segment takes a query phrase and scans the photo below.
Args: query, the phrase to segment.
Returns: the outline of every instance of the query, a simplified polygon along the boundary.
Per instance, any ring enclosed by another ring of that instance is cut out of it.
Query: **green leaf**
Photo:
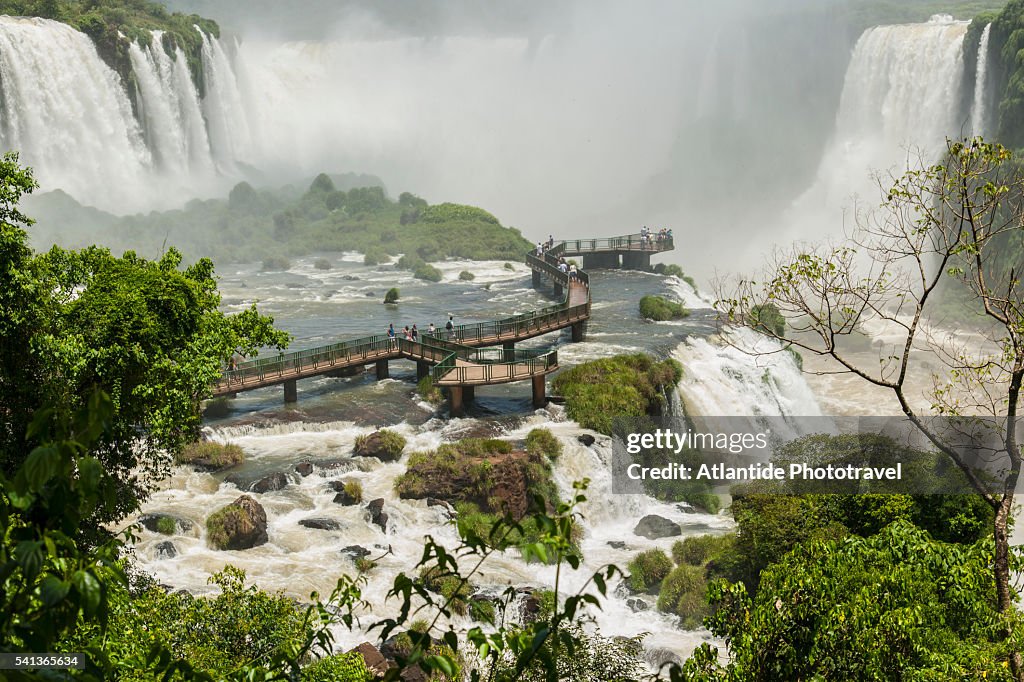
[[[58,474],[61,457],[58,449],[53,445],[36,447],[26,460],[23,466],[22,471],[30,490],[37,491],[44,487],[45,483]]]
[[[47,576],[42,581],[39,587],[39,592],[40,598],[44,605],[51,607],[57,604],[65,598],[70,590],[70,583],[61,580],[54,576]]]

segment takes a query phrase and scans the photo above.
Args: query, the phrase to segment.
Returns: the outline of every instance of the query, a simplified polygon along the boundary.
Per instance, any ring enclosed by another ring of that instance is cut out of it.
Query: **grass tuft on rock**
[[[417,384],[417,394],[425,401],[433,405],[438,405],[444,401],[444,397],[440,389],[433,385],[433,378],[428,375],[419,380]]]
[[[533,455],[539,455],[553,460],[562,454],[562,445],[555,435],[549,429],[543,428],[535,428],[530,431],[527,436],[525,442],[525,447],[527,452]]]
[[[475,276],[472,272],[464,270],[460,272],[459,277],[460,281],[471,281],[475,280]]]
[[[198,441],[189,445],[174,458],[177,465],[194,465],[212,469],[221,469],[236,465],[244,460],[244,451],[236,444],[223,444],[210,441]]]
[[[398,302],[400,297],[400,289],[393,287],[387,291],[383,303],[386,304],[394,304]]]
[[[689,311],[680,304],[655,295],[647,295],[642,297],[639,303],[639,309],[641,314],[644,318],[656,321],[665,321],[685,318],[689,315]]]

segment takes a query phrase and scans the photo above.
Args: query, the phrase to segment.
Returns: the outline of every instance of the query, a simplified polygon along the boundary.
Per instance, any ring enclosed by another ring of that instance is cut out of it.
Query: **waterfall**
[[[89,203],[101,204],[122,203],[125,196],[139,188],[139,183],[152,166],[152,155],[146,145],[121,80],[102,60],[92,42],[86,35],[58,22],[36,18],[15,18],[4,16],[0,18],[0,105],[3,115],[0,124],[0,148],[22,152],[22,163],[31,165],[45,188],[61,188]]]
[[[219,40],[203,33],[202,56],[206,93],[202,103],[209,131],[210,143],[215,164],[223,172],[230,172],[235,168],[238,161],[249,157],[252,142],[246,109],[234,68]]]
[[[205,172],[211,169],[210,147],[197,92],[188,69],[187,59],[180,48],[175,48],[173,60],[163,47],[163,31],[153,31],[150,46],[142,46],[134,41],[129,47],[129,54],[137,85],[137,108],[147,144],[152,151],[158,168],[173,173]]]
[[[928,163],[944,148],[945,137],[959,135],[958,113],[963,72],[963,42],[968,24],[940,14],[926,23],[876,27],[866,30],[855,46],[845,78],[834,134],[824,155],[814,185],[796,201],[787,218],[790,225],[790,238],[812,238],[837,232],[824,226],[834,226],[841,220],[841,208],[849,205],[851,196],[857,196],[869,205],[877,205],[879,193],[872,174],[900,173],[906,168],[907,160],[921,154]],[[880,181],[887,186],[889,181],[883,176]]]
[[[988,88],[987,73],[989,45],[991,22],[985,26],[980,38],[977,57],[974,97],[971,113],[973,132],[974,136],[983,136],[987,128],[987,92]]]

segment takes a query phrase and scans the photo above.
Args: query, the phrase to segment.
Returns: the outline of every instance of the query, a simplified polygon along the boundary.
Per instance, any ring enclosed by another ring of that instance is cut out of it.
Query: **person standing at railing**
[[[436,330],[435,326],[431,321],[428,326],[427,333],[427,334],[431,336],[435,336]]]
[[[542,243],[538,242],[536,246],[536,256],[540,257],[543,255],[544,247]]]
[[[569,266],[568,275],[569,273],[569,280],[573,281],[577,280],[578,276],[578,272],[575,263],[574,263]]]
[[[453,316],[449,314],[449,318],[446,323],[445,328],[447,332],[447,336],[450,341],[454,336],[454,327]]]
[[[396,345],[396,333],[392,322],[389,326],[387,334],[389,341],[389,347],[394,348]]]
[[[411,330],[411,339],[413,342],[417,342],[419,337],[418,332],[417,325],[414,323]]]

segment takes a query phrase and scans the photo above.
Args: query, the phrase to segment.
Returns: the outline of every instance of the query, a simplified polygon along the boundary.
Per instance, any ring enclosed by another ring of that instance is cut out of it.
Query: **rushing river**
[[[590,477],[589,502],[584,506],[583,569],[569,574],[568,590],[607,562],[624,567],[636,552],[658,546],[668,551],[677,537],[653,541],[632,534],[634,525],[644,514],[655,513],[680,523],[684,536],[726,532],[733,526],[730,516],[698,513],[642,495],[612,495],[610,477],[610,444],[603,436],[590,448],[576,440],[585,431],[568,419],[559,405],[533,410],[529,383],[479,388],[465,418],[453,419],[416,398],[414,363],[393,361],[390,380],[376,381],[372,372],[352,378],[316,378],[299,382],[299,403],[285,406],[281,386],[239,394],[226,416],[208,419],[204,428],[209,439],[241,445],[247,461],[228,471],[210,475],[179,467],[145,506],[144,512],[166,512],[194,521],[193,533],[173,537],[177,556],[163,559],[156,546],[169,538],[143,530],[135,549],[141,565],[161,582],[197,593],[208,592],[207,576],[229,564],[243,568],[254,583],[305,601],[314,590],[327,595],[341,573],[355,574],[354,559],[342,550],[356,544],[384,557],[369,574],[364,596],[373,607],[361,620],[363,627],[397,611],[397,600],[384,601],[395,574],[416,564],[426,534],[452,546],[458,538],[442,509],[417,500],[399,500],[392,487],[405,464],[350,457],[356,437],[384,426],[408,438],[407,452],[434,448],[442,442],[480,435],[517,439],[539,425],[553,430],[565,448],[554,469],[557,485],[567,495],[574,480]],[[442,324],[451,313],[458,323],[484,321],[550,305],[551,297],[530,287],[530,270],[522,263],[450,262],[439,264],[445,279],[438,284],[419,281],[389,265],[364,267],[358,254],[331,256],[331,270],[317,270],[312,257],[295,262],[288,272],[262,273],[258,265],[236,266],[220,273],[225,310],[237,311],[255,301],[295,338],[294,349],[386,331],[387,326]],[[767,365],[716,341],[714,316],[707,301],[680,280],[637,272],[591,271],[593,311],[586,342],[572,344],[567,330],[532,340],[528,345],[557,346],[562,367],[621,353],[638,352],[680,359],[687,371],[678,396],[686,408],[722,414],[819,414],[815,398],[788,355],[778,355]],[[247,484],[273,471],[291,472],[299,461],[313,461],[316,471],[276,492],[252,493],[267,510],[269,543],[247,551],[217,551],[207,547],[203,522],[208,514],[235,499]],[[603,635],[647,634],[646,647],[684,656],[710,635],[705,631],[681,631],[673,617],[650,610],[634,614],[621,591],[610,597],[596,619]],[[509,586],[553,587],[554,568],[524,563],[512,552],[489,561],[476,583],[497,593]],[[341,478],[360,480],[366,501],[383,497],[390,520],[386,534],[367,520],[363,506],[336,506],[327,482]],[[664,294],[682,301],[693,311],[683,322],[647,323],[638,316],[637,301],[645,294]],[[337,532],[299,526],[300,519],[326,517],[341,523]],[[368,639],[364,630],[337,632],[337,647],[346,648]],[[402,289],[398,307],[380,304],[391,285]],[[476,274],[471,283],[458,280],[462,269]]]

